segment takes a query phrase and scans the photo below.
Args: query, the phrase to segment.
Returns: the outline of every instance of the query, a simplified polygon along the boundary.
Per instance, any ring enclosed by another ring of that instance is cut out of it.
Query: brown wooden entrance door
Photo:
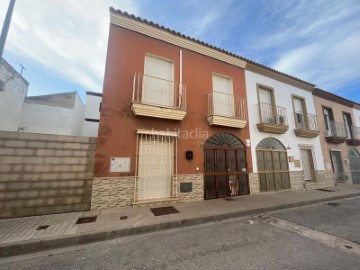
[[[246,162],[246,155],[245,148],[241,141],[231,134],[225,133],[219,133],[210,138],[204,145],[204,164],[205,168],[204,183],[205,188],[204,197],[206,199],[212,199],[249,194],[248,176]],[[235,137],[237,141],[234,140]]]

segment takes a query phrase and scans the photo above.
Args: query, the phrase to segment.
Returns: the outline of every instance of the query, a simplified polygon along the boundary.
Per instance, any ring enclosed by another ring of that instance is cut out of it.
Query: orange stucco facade
[[[210,126],[207,121],[208,111],[208,93],[212,91],[212,73],[221,74],[232,78],[234,95],[246,98],[245,83],[245,74],[244,69],[156,39],[111,24],[109,37],[100,122],[97,148],[96,153],[95,177],[108,177],[131,176],[135,175],[136,157],[136,129],[142,129],[164,131],[177,131],[198,133],[197,138],[178,138],[177,160],[178,174],[201,174],[204,170],[204,156],[202,146],[206,140],[205,133],[209,137],[219,132],[225,132],[233,134],[245,144],[250,137],[248,125],[241,129],[222,126]],[[182,80],[186,84],[187,100],[187,114],[182,121],[178,121],[149,117],[135,116],[131,110],[133,83],[133,77],[135,73],[144,73],[144,61],[146,53],[172,60],[174,64],[174,81],[180,81],[180,50],[182,50]],[[130,172],[126,173],[109,173],[110,157],[130,157],[131,161]],[[250,151],[246,151],[247,159],[247,171],[252,172]],[[195,157],[191,160],[185,160],[185,152],[191,150]]]

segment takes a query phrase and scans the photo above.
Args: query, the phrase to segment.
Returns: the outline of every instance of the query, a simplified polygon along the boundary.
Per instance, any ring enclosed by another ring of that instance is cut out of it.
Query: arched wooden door
[[[349,161],[351,172],[353,183],[354,184],[360,184],[360,155],[358,151],[356,149],[352,148],[349,151]]]
[[[257,165],[259,180],[259,188],[260,192],[269,191],[276,191],[290,189],[289,169],[287,157],[287,153],[286,149],[280,141],[271,137],[263,139],[257,146],[256,149]]]
[[[204,145],[204,165],[205,169],[204,180],[204,199],[211,199],[242,195],[249,194],[249,189],[246,156],[246,150],[245,146],[238,138],[231,134],[227,133],[217,133],[206,141]]]

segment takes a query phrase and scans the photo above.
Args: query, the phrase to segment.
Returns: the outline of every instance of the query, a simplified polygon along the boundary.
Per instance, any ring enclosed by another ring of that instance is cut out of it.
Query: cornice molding
[[[276,80],[302,89],[311,92],[314,90],[314,86],[309,84],[304,83],[290,77],[268,69],[262,67],[252,63],[247,63],[245,69],[258,74],[271,78]]]
[[[163,41],[200,54],[211,57],[230,64],[238,67],[245,68],[246,62],[236,57],[231,56],[193,41],[177,36],[166,31],[144,23],[121,15],[117,13],[111,11],[110,18],[110,23],[117,26],[140,33],[147,36]]]
[[[313,94],[315,96],[331,101],[336,103],[341,104],[345,106],[353,108],[356,103],[350,100],[348,100],[346,99],[331,93],[320,89],[314,89]]]

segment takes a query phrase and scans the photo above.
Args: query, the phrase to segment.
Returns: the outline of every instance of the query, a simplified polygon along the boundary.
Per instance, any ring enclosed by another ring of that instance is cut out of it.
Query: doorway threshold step
[[[154,198],[156,199],[151,199],[141,200],[133,202],[133,207],[148,207],[162,205],[168,205],[177,204],[175,203],[179,202],[179,198]]]

